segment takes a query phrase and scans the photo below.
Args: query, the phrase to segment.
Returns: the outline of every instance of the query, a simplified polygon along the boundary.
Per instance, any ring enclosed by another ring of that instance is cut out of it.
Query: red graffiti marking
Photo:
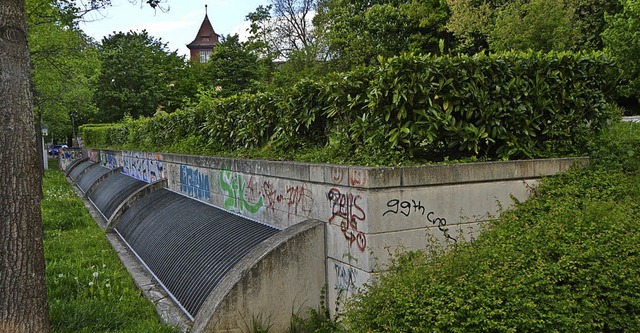
[[[261,193],[258,182],[254,176],[251,176],[246,184],[245,190],[243,194],[246,201],[253,204],[258,202],[261,198]]]
[[[311,191],[304,186],[306,185],[290,186],[286,186],[284,194],[279,193],[272,183],[267,181],[263,183],[262,190],[262,196],[266,199],[266,208],[275,214],[276,206],[281,206],[285,205],[288,213],[288,219],[290,219],[293,214],[295,216],[301,214],[308,215],[312,211],[314,202]],[[283,207],[280,209],[284,211]]]
[[[344,170],[339,168],[333,168],[331,172],[332,176],[332,180],[334,184],[338,184],[341,183],[344,177]]]
[[[288,209],[288,218],[290,219],[292,213],[297,216],[299,212],[307,214],[311,212],[313,204],[313,199],[310,190],[306,189],[304,185],[300,186],[288,187],[286,189],[286,201]]]
[[[367,182],[367,175],[365,171],[363,170],[350,170],[349,173],[349,184],[352,186],[365,186]]]
[[[355,243],[360,251],[364,252],[366,245],[366,237],[364,233],[358,230],[358,221],[363,221],[366,219],[366,215],[364,211],[357,202],[363,198],[359,195],[354,195],[351,193],[342,194],[339,189],[333,188],[327,193],[327,198],[331,206],[332,212],[328,222],[331,224],[340,220],[341,231],[351,246]]]
[[[266,208],[274,214],[275,210],[276,204],[282,201],[282,195],[278,195],[277,191],[274,187],[272,183],[266,181],[263,183],[262,194],[266,201]]]

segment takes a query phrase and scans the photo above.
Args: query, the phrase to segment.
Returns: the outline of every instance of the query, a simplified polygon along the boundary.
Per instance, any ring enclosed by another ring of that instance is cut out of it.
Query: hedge
[[[589,140],[619,114],[607,105],[618,78],[615,63],[604,53],[517,53],[513,52],[488,55],[431,56],[407,54],[387,59],[379,59],[380,65],[330,75],[320,80],[304,80],[290,88],[252,94],[242,94],[224,98],[217,98],[204,94],[197,105],[189,109],[106,127],[83,126],[81,130],[88,145],[99,147],[118,144],[110,134],[98,134],[94,132],[126,131],[128,139],[121,143],[157,150],[174,145],[188,135],[196,136],[213,150],[231,151],[242,148],[269,148],[292,150],[310,146],[332,148],[355,159],[396,163],[412,159],[440,160],[474,157],[497,159],[531,158],[583,154]]]

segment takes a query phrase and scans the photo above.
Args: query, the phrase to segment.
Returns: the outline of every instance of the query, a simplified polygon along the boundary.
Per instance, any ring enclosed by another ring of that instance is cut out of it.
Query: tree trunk
[[[30,89],[30,68],[25,17],[25,0],[0,0],[0,7],[0,333],[49,332],[41,215],[40,208],[42,178],[38,171],[39,167],[34,128],[33,104]]]

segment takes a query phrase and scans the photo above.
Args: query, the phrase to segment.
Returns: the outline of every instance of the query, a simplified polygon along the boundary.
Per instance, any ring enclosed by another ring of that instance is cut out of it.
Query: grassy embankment
[[[106,239],[104,233],[90,216],[82,201],[76,194],[63,173],[57,167],[55,163],[50,163],[51,169],[46,172],[43,181],[44,198],[42,202],[43,221],[45,233],[44,242],[46,262],[46,273],[52,331],[60,333],[65,332],[129,332],[133,333],[150,332],[177,332],[173,328],[161,323],[156,314],[154,306],[146,300],[138,289]]]
[[[640,332],[640,124],[616,124],[592,143],[590,167],[572,171],[544,180],[533,198],[506,212],[472,243],[456,244],[451,251],[446,252],[433,248],[400,256],[394,269],[357,297],[357,303],[352,303],[344,318],[351,332]]]

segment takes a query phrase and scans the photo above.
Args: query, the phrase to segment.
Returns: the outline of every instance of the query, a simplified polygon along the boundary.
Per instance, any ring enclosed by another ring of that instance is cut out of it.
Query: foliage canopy
[[[608,106],[610,91],[615,85],[615,68],[609,58],[601,53],[547,53],[530,53],[444,57],[405,55],[388,59],[380,59],[380,65],[332,75],[318,81],[304,80],[290,88],[252,94],[240,94],[222,98],[203,93],[197,106],[174,113],[112,126],[84,126],[83,130],[86,143],[94,146],[123,145],[152,150],[167,150],[188,136],[198,138],[193,142],[204,143],[209,151],[228,154],[239,149],[280,152],[285,155],[303,149],[318,148],[326,152],[314,157],[313,161],[362,164],[395,164],[407,162],[451,160],[472,158],[491,159],[508,159],[562,156],[583,153],[591,137],[617,116]]]
[[[149,116],[160,110],[172,111],[179,107],[183,98],[178,92],[182,83],[180,79],[185,66],[184,59],[175,52],[168,52],[165,43],[149,35],[145,30],[141,32],[121,32],[110,35],[102,40],[100,51],[101,69],[94,86],[94,98],[96,105],[100,111],[96,116],[96,122],[112,122],[121,120],[127,115],[135,118],[141,116]]]

